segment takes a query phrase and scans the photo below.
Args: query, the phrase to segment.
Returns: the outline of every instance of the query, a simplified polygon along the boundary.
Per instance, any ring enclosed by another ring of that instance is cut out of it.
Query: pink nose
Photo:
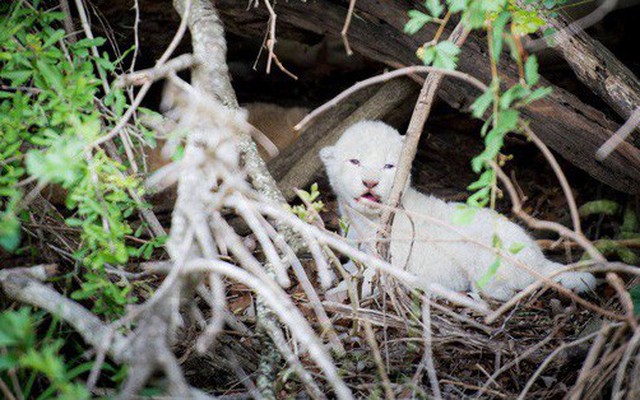
[[[369,181],[363,180],[362,182],[366,188],[371,189],[377,186],[379,182],[377,181]]]

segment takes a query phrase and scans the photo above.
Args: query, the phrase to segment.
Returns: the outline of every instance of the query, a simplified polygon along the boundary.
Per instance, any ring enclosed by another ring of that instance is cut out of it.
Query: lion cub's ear
[[[335,150],[334,146],[327,146],[329,147],[322,148],[319,153],[321,159],[325,165],[328,165],[331,161],[335,159]]]

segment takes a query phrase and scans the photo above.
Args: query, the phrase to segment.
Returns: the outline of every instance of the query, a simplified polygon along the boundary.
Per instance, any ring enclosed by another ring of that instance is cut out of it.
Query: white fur
[[[469,224],[455,225],[452,221],[462,205],[458,203],[449,203],[431,196],[425,195],[408,186],[404,192],[401,204],[406,212],[397,212],[392,229],[390,249],[392,264],[400,268],[405,268],[418,276],[421,288],[427,289],[430,284],[437,283],[456,291],[481,291],[484,295],[500,300],[507,300],[537,279],[504,257],[494,277],[481,289],[476,284],[487,272],[497,258],[493,248],[494,235],[502,240],[502,249],[510,257],[547,276],[563,266],[546,259],[538,245],[522,228],[505,217],[489,209],[478,209]],[[361,247],[371,250],[374,244],[380,209],[375,203],[360,197],[368,191],[363,182],[379,182],[371,191],[384,203],[387,199],[393,182],[404,138],[393,128],[379,121],[362,121],[348,128],[335,145],[322,149],[320,155],[325,165],[331,185],[338,197],[340,214],[351,222],[347,238],[361,241]],[[594,287],[596,282],[593,274],[578,272],[566,272],[553,278],[567,288],[581,292]],[[521,245],[525,247],[514,255],[508,249]],[[365,271],[365,276],[370,277],[372,271]],[[440,220],[444,225],[433,222]]]

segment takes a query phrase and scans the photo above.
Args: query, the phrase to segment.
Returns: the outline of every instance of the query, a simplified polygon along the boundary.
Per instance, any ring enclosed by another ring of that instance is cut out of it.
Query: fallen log
[[[571,21],[565,16],[561,14],[556,18],[551,18],[541,13],[548,27],[553,29],[557,32],[548,44],[561,54],[576,74],[579,80],[587,86],[603,100],[617,113],[624,119],[628,119],[636,108],[640,107],[640,81],[613,53],[583,30],[577,30],[569,27]],[[521,0],[519,1],[521,5],[525,2]]]
[[[618,190],[629,193],[640,193],[640,150],[627,142],[602,163],[595,160],[594,155],[599,146],[612,136],[617,126],[600,111],[584,103],[568,92],[541,79],[540,85],[553,87],[553,93],[545,99],[536,102],[523,110],[523,114],[530,122],[530,126],[544,142],[565,158],[597,179]],[[407,10],[423,7],[417,2],[398,0],[382,2],[374,0],[358,0],[348,36],[352,49],[371,59],[395,66],[414,64],[418,61],[414,53],[419,46],[433,37],[437,26],[428,25],[419,33],[413,36],[403,33],[402,29],[407,20]],[[279,2],[275,11],[278,16],[278,35],[291,35],[299,37],[306,32],[311,34],[339,36],[347,11],[347,2],[310,0],[306,2]],[[229,0],[219,0],[218,4],[229,31],[239,35],[258,37],[263,36],[268,14],[261,8],[245,10],[245,5]],[[484,39],[473,34],[465,45],[459,59],[459,69],[486,82],[490,80],[489,62]],[[464,83],[446,78],[438,95],[450,105],[465,111],[479,94],[477,90]],[[502,62],[499,67],[501,78],[507,86],[519,81],[516,66]]]

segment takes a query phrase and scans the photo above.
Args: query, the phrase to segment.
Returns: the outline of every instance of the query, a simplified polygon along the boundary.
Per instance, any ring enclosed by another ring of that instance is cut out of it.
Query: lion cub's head
[[[375,203],[384,203],[388,199],[393,182],[403,142],[403,138],[398,131],[382,122],[378,121],[361,121],[348,128],[334,146],[325,147],[320,152],[320,156],[325,165],[331,185],[341,201],[361,213],[371,215],[379,214],[380,210]]]

